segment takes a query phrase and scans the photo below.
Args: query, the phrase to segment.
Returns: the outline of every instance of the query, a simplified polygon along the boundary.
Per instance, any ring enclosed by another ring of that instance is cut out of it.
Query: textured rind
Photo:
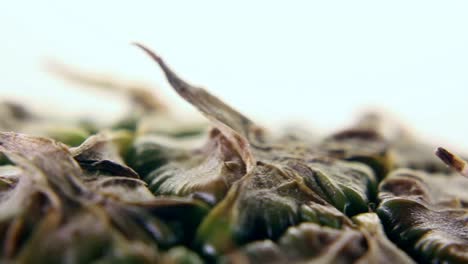
[[[421,171],[398,170],[391,173],[379,186],[379,198],[381,202],[377,210],[392,239],[403,248],[408,248],[410,253],[417,259],[421,261],[464,263],[468,262],[468,202],[466,195],[456,195],[465,192],[468,185],[467,181],[459,181],[460,177],[456,175],[449,176],[443,175],[430,175]],[[440,190],[440,185],[442,178],[447,190]]]
[[[139,263],[153,263],[162,257],[159,249],[179,243],[185,243],[193,235],[193,231],[207,211],[206,206],[190,199],[156,197],[147,190],[144,183],[133,178],[104,175],[89,179],[65,145],[52,140],[13,133],[0,133],[0,149],[19,168],[19,172],[7,174],[4,169],[2,177],[14,183],[0,192],[0,205],[2,212],[0,219],[0,235],[2,243],[2,262],[11,263],[33,263],[39,260],[43,263],[88,263],[94,261],[115,261],[125,259],[133,259]],[[190,217],[189,221],[179,216],[183,213]]]
[[[222,262],[229,263],[283,263],[288,261],[296,263],[415,263],[412,259],[390,242],[386,237],[384,233],[379,219],[375,213],[366,213],[354,216],[357,226],[349,226],[338,229],[320,225],[313,223],[303,223],[295,227],[291,227],[275,242],[268,240],[259,241],[250,243],[242,247],[241,249],[228,254],[222,258]]]
[[[179,95],[202,113],[211,124],[196,120],[181,120],[145,86],[76,73],[70,68],[59,67],[57,72],[72,81],[127,95],[132,103],[130,111],[111,125],[87,120],[72,120],[65,122],[53,117],[34,114],[25,107],[7,102],[0,103],[0,130],[12,130],[17,132],[0,133],[0,263],[192,263],[215,262],[240,263],[360,263],[467,262],[467,213],[468,199],[466,178],[452,174],[451,168],[467,176],[466,161],[440,147],[436,153],[451,169],[435,157],[432,144],[422,142],[399,123],[378,114],[367,113],[351,126],[327,136],[317,136],[316,131],[285,131],[282,135],[264,128],[202,88],[190,85],[175,74],[162,59],[144,46],[137,44],[158,63],[170,84]]]

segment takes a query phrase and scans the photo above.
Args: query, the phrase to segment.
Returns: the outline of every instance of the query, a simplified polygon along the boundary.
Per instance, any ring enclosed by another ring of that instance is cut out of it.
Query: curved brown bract
[[[157,62],[163,71],[168,81],[178,94],[194,106],[210,120],[212,121],[214,126],[218,128],[232,143],[242,157],[247,166],[247,171],[251,170],[255,163],[255,159],[250,148],[249,140],[259,129],[253,122],[202,88],[192,86],[183,80],[175,74],[159,56],[141,44],[134,44],[139,47],[147,53],[152,58]]]
[[[126,165],[122,157],[122,153],[126,153],[133,139],[133,135],[125,131],[117,131],[112,133],[110,132],[94,135],[89,137],[78,147],[70,149],[71,153],[76,161],[78,161],[81,167],[87,170],[91,173],[99,172],[112,175],[121,176],[125,176],[133,178],[139,178],[139,176],[133,169]]]
[[[144,176],[145,181],[147,181],[151,190],[157,195],[198,196],[213,205],[223,199],[227,192],[234,182],[243,177],[246,173],[246,164],[233,145],[219,130],[213,129],[210,134],[207,143],[203,146],[194,150],[187,151],[177,160],[173,160]]]

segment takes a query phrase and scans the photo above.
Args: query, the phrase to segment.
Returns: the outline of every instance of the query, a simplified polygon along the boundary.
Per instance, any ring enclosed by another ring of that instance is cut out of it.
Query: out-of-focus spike
[[[466,177],[468,177],[468,166],[467,162],[458,156],[441,147],[440,147],[436,150],[435,154],[445,163],[457,171],[461,174]]]
[[[147,84],[140,82],[123,80],[107,74],[85,72],[56,61],[51,60],[46,62],[45,66],[48,71],[67,80],[83,85],[83,87],[88,87],[105,91],[122,94],[128,98],[134,103],[147,111],[167,111],[167,106],[158,98],[153,94],[154,88]]]

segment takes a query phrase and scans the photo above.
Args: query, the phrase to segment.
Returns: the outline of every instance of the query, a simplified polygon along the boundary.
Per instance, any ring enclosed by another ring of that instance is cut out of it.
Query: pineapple
[[[35,115],[22,106],[5,102],[0,109],[0,130],[13,132],[0,132],[0,229],[0,258],[3,263],[300,263],[468,263],[467,195],[468,181],[444,165],[432,152],[430,145],[420,141],[402,126],[374,113],[366,114],[352,126],[322,138],[311,139],[312,133],[291,133],[281,136],[259,125],[205,90],[191,85],[178,77],[160,57],[142,45],[136,44],[158,64],[176,92],[205,116],[208,122],[178,122],[166,105],[157,99],[141,85],[132,90],[129,86],[77,73],[57,64],[53,70],[72,80],[127,94],[135,107],[117,123],[109,126],[82,120],[67,122]],[[465,162],[461,158],[440,147],[437,156],[461,173],[466,175]]]

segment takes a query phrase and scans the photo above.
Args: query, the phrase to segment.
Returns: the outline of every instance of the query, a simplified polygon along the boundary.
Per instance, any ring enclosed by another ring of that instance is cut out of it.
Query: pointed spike
[[[210,119],[214,119],[228,126],[235,131],[248,139],[249,130],[252,130],[255,126],[252,121],[208,92],[202,88],[195,87],[183,80],[173,71],[167,65],[162,58],[146,47],[138,43],[133,43],[144,51],[159,64],[165,75],[168,81],[178,94],[198,109]]]
[[[157,62],[163,71],[168,81],[171,85],[181,96],[185,98],[191,102],[190,99],[186,98],[182,93],[187,93],[188,91],[187,90],[193,89],[190,84],[189,84],[180,78],[174,73],[162,59],[161,57],[160,57],[155,53],[154,52],[143,45],[139,43],[132,43],[136,46],[140,48],[146,53],[154,60]]]
[[[155,53],[141,44],[137,43],[132,43],[140,48],[158,63],[165,75],[168,81],[180,96],[193,105],[209,119],[234,145],[237,149],[238,153],[242,156],[248,171],[255,166],[255,159],[250,149],[249,138],[250,134],[254,134],[259,129],[253,122],[226,104],[218,98],[209,93],[202,88],[192,86],[183,80],[169,68],[165,62]]]
[[[443,162],[457,171],[464,176],[468,177],[468,166],[466,161],[445,149],[441,147],[438,147],[435,153]]]
[[[67,81],[70,81],[79,85],[85,88],[90,88],[124,95],[126,99],[130,100],[131,102],[149,112],[153,111],[166,112],[169,110],[166,104],[157,96],[153,92],[153,87],[145,83],[117,78],[111,75],[100,73],[85,72],[79,69],[54,60],[47,60],[44,66],[47,71]]]

